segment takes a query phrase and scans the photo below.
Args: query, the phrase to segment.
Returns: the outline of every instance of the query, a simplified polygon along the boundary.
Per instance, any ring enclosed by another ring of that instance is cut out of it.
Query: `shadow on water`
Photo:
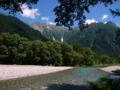
[[[45,89],[43,90],[91,90],[86,87],[88,86],[83,85],[78,85],[68,84],[62,83],[64,84],[51,84]]]

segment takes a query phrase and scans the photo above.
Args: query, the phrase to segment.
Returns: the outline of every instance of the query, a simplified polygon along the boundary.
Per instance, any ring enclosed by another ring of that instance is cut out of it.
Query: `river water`
[[[99,67],[83,67],[81,68],[76,68],[68,70],[63,71],[50,74],[43,75],[39,75],[35,76],[27,77],[16,79],[8,80],[4,81],[0,81],[0,90],[90,90],[86,87],[88,86],[90,82],[95,81],[96,81],[102,76],[108,75],[109,73],[99,70],[95,69]]]

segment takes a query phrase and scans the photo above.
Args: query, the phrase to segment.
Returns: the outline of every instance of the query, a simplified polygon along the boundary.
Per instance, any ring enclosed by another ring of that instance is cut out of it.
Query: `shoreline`
[[[118,69],[120,70],[120,66],[118,65],[114,65],[116,66],[110,66],[102,68],[98,68],[98,69],[109,73],[114,73],[111,71],[114,71]]]
[[[66,70],[74,68],[74,67],[57,66],[46,66],[32,65],[0,65],[0,81],[5,80],[13,79],[18,78],[31,76],[40,75],[48,74],[52,73]],[[115,66],[111,66],[100,68],[96,68],[98,69],[109,73],[113,73],[112,71],[119,69],[120,71],[120,66],[116,65]]]
[[[59,66],[45,66],[31,65],[0,65],[0,81],[5,80],[13,79],[18,78],[30,76],[39,75],[48,74],[52,73],[66,70],[71,69],[74,67],[69,67],[61,66],[63,67]]]

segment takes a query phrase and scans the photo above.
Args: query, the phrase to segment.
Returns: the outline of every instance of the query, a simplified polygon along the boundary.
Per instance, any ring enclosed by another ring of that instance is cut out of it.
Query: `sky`
[[[55,25],[54,19],[56,18],[55,13],[54,14],[53,10],[58,4],[59,6],[58,0],[39,0],[39,2],[37,4],[33,5],[32,4],[32,9],[30,9],[25,5],[23,5],[22,9],[24,14],[22,14],[19,12],[16,13],[15,17],[16,17],[25,22],[28,22],[30,24],[37,22],[41,22],[49,24]],[[94,7],[91,6],[90,9],[90,13],[85,12],[86,18],[86,23],[91,24],[89,23],[97,22],[95,23],[100,22],[101,22],[105,23],[109,21],[111,21],[115,23],[116,25],[120,27],[120,17],[113,17],[109,10],[109,8],[113,9],[114,11],[117,7],[117,9],[120,9],[119,4],[120,6],[120,0],[119,0],[113,4],[108,6],[109,7],[105,7],[104,4],[99,4]],[[10,12],[7,10],[0,9],[0,12],[8,14]],[[73,27],[77,27],[79,25],[77,24],[79,23],[75,22]]]

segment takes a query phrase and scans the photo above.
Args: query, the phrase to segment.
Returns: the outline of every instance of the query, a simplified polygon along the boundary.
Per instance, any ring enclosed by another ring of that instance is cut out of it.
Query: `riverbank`
[[[99,68],[99,69],[109,73],[114,73],[111,71],[114,71],[118,69],[120,70],[120,66],[107,66],[109,67]]]
[[[17,78],[31,76],[37,75],[46,74],[52,73],[65,70],[74,68],[72,67],[61,67],[47,66],[43,66],[29,65],[0,65],[0,80],[5,80]]]

